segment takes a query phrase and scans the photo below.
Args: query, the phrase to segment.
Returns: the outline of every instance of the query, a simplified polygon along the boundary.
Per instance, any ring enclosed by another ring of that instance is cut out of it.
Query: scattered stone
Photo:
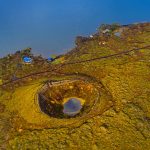
[[[18,132],[22,132],[24,130],[20,128],[19,130],[18,128]]]
[[[0,103],[0,113],[3,113],[5,109],[5,105]]]
[[[121,33],[119,32],[115,32],[114,35],[118,37],[122,36],[121,35]]]

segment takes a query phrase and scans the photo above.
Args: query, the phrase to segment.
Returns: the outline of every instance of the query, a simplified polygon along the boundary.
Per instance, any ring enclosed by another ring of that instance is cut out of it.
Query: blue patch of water
[[[69,116],[74,116],[79,113],[82,107],[80,100],[79,100],[76,98],[72,98],[68,100],[64,105],[63,113]]]

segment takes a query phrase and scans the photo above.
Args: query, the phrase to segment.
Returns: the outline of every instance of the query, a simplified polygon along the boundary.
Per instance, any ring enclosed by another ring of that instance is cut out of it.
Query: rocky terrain
[[[88,37],[77,37],[75,41],[76,47],[69,52],[56,58],[51,62],[41,56],[34,56],[30,48],[9,55],[0,59],[0,149],[15,150],[50,150],[69,150],[73,149],[78,150],[150,150],[150,23],[138,23],[140,24],[123,25],[123,26],[115,24],[111,25],[103,25],[99,28],[98,32]],[[62,108],[68,97],[77,97],[81,99],[82,109],[75,117],[67,116],[62,113]],[[32,63],[26,63],[21,59],[25,56],[32,58]]]

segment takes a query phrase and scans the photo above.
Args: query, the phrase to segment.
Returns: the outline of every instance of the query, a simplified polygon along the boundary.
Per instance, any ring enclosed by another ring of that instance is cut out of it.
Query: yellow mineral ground
[[[143,23],[126,26],[122,26],[108,35],[102,34],[96,34],[89,38],[81,38],[76,41],[76,47],[69,52],[65,54],[51,63],[40,57],[33,56],[33,63],[26,65],[20,62],[21,68],[16,68],[18,61],[16,57],[21,59],[20,54],[12,54],[0,59],[0,88],[0,149],[13,150],[37,150],[35,149],[44,150],[122,150],[150,150],[150,23]],[[68,117],[63,116],[61,106],[70,98],[79,98],[83,107],[78,115],[73,117]],[[121,30],[120,37],[113,34]],[[15,69],[15,78],[11,78],[14,74]]]

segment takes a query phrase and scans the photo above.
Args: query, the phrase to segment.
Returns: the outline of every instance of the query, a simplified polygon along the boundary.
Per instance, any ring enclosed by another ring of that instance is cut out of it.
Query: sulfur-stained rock
[[[37,65],[35,56],[33,56],[32,66],[28,65],[22,64],[22,69],[19,69],[15,72],[18,79],[14,81],[10,80],[15,69],[17,63],[14,55],[0,59],[2,70],[2,76],[0,76],[2,83],[0,90],[0,149],[15,150],[39,149],[44,150],[48,149],[53,150],[70,150],[74,149],[81,150],[150,150],[150,62],[150,24],[148,23],[134,25],[119,27],[122,32],[120,36],[111,35],[106,38],[101,35],[96,35],[89,39],[83,41],[79,41],[75,49],[62,56],[64,61],[60,63],[48,63],[41,58],[41,65]],[[63,113],[64,104],[71,98],[76,98],[80,100],[80,111],[72,116],[65,116]],[[108,44],[98,44],[104,41]],[[19,61],[19,53],[17,57]]]

